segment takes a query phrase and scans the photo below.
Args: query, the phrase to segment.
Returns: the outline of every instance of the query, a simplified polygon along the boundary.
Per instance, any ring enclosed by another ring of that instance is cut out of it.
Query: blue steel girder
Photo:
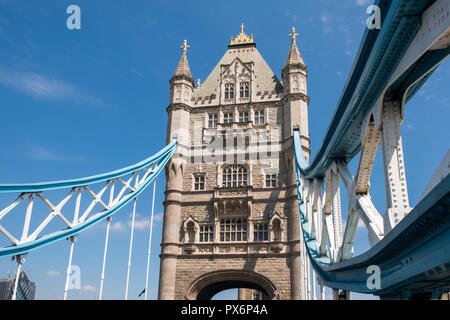
[[[362,123],[374,104],[382,93],[391,76],[407,48],[419,29],[422,13],[435,1],[427,0],[397,0],[386,3],[384,8],[388,10],[380,31],[372,30],[366,30],[355,62],[320,148],[309,167],[305,169],[308,178],[323,177],[334,159],[339,158],[350,160],[360,151],[361,146],[360,135]]]
[[[308,232],[308,222],[305,218],[305,208],[301,195],[302,176],[306,163],[301,149],[299,132],[297,129],[294,133],[294,139],[297,173],[297,189],[300,211],[301,225],[306,248],[312,265],[324,285],[332,288],[384,296],[399,296],[405,290],[421,292],[438,288],[448,290],[450,285],[450,175],[441,181],[428,195],[424,197],[400,223],[371,249],[364,253],[351,259],[333,264],[328,257],[318,255],[316,240],[311,238]],[[374,265],[379,266],[381,273],[381,288],[370,289],[366,283],[370,275],[367,273],[368,267]]]
[[[140,170],[152,164],[157,163],[156,169],[151,172],[133,192],[123,196],[119,201],[110,207],[89,217],[86,220],[71,227],[49,233],[32,240],[19,243],[18,244],[0,248],[0,257],[21,255],[26,254],[41,247],[52,243],[56,241],[76,235],[97,223],[109,217],[121,209],[142,193],[156,178],[161,172],[176,151],[177,141],[173,140],[171,143],[154,155],[134,165],[108,173],[93,176],[85,178],[61,181],[27,184],[16,184],[0,185],[0,194],[5,193],[35,194],[46,191],[67,188],[72,189],[87,186],[96,183],[109,181],[113,179],[122,177],[126,175]]]
[[[415,92],[417,92],[424,83],[428,77],[437,67],[450,53],[450,46],[449,48],[428,51],[422,56],[398,79],[389,87],[384,98],[385,100],[396,100],[403,101],[404,98],[411,99]],[[421,79],[425,79],[424,81],[420,81]],[[416,82],[417,86],[413,86]]]

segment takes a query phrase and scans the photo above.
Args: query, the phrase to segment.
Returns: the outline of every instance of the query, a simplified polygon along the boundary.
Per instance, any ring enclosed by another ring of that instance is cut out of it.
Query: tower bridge
[[[239,288],[239,299],[285,299],[300,300],[325,298],[325,287],[332,288],[334,299],[347,299],[350,292],[374,294],[384,299],[437,298],[450,291],[450,189],[448,153],[415,206],[410,206],[401,133],[400,129],[408,102],[450,53],[450,3],[444,0],[375,1],[384,13],[381,30],[366,29],[354,64],[318,151],[311,156],[308,116],[309,98],[307,88],[308,69],[300,52],[295,28],[290,34],[291,45],[279,80],[256,47],[257,37],[247,34],[243,23],[238,36],[232,36],[224,55],[203,83],[194,81],[188,61],[188,42],[183,42],[181,57],[171,80],[166,147],[140,163],[112,172],[80,179],[41,183],[0,185],[0,197],[13,194],[15,199],[0,210],[0,234],[11,242],[0,249],[0,258],[13,257],[17,262],[17,276],[26,260],[26,256],[61,239],[70,239],[64,297],[68,297],[69,276],[77,237],[100,221],[108,221],[101,264],[99,300],[101,299],[107,258],[111,218],[128,204],[133,204],[132,231],[134,227],[138,197],[153,182],[153,200],[157,176],[165,169],[166,183],[160,262],[159,299],[209,299],[222,289]],[[376,153],[381,145],[386,191],[386,212],[379,212],[370,196],[370,181]],[[361,219],[367,230],[371,249],[354,257],[355,233]],[[18,234],[2,225],[2,218],[22,210],[25,218]],[[48,207],[48,213],[34,230],[29,226],[37,201]],[[133,242],[133,232],[130,241],[125,299],[127,300]],[[348,216],[345,226],[342,217],[341,198],[347,196]],[[355,158],[360,160],[356,172],[352,173],[347,164]],[[56,189],[63,196],[56,203],[47,195]],[[151,237],[150,233],[145,298],[147,298]],[[54,220],[62,221],[64,228],[53,229],[49,227]],[[17,277],[13,297],[17,298]],[[340,183],[347,192],[341,195]]]

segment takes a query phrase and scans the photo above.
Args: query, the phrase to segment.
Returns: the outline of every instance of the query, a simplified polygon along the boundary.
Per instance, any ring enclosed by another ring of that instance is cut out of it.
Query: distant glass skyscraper
[[[23,271],[20,273],[16,299],[19,300],[34,300],[36,288],[35,283],[29,280],[26,274]],[[9,278],[0,279],[0,300],[11,300],[14,288],[15,279]]]

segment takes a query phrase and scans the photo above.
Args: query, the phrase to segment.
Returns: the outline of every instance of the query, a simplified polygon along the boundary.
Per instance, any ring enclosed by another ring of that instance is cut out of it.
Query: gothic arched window
[[[230,83],[229,83],[225,85],[225,91],[224,98],[227,99],[233,99],[234,97],[234,84]]]
[[[240,85],[240,98],[248,98],[249,96],[249,83],[247,82],[241,82]]]
[[[223,169],[222,179],[222,183],[223,187],[233,187],[246,186],[247,184],[248,172],[246,167],[242,165],[230,165],[232,166],[228,166]]]
[[[248,122],[249,120],[249,113],[247,112],[240,112],[239,115],[239,122]]]

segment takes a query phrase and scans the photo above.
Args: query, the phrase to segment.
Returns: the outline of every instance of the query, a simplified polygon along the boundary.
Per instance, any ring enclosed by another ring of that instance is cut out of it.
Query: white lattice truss
[[[52,220],[58,218],[66,225],[67,229],[74,229],[83,225],[90,221],[100,217],[105,218],[111,210],[116,208],[126,200],[132,199],[137,190],[140,190],[148,181],[149,176],[158,169],[157,162],[130,173],[127,178],[119,177],[110,180],[98,182],[103,185],[99,192],[95,193],[90,185],[72,187],[65,197],[55,205],[46,197],[45,192],[25,192],[20,194],[15,201],[0,211],[0,223],[2,219],[22,202],[27,201],[26,211],[22,234],[19,236],[14,236],[4,227],[0,224],[0,232],[10,240],[12,244],[16,246],[22,244],[33,241],[42,236],[45,228]],[[33,206],[38,199],[48,206],[49,212],[45,219],[32,231],[30,231],[30,223],[33,212]],[[64,212],[64,207],[72,197],[76,197],[75,208],[72,212]],[[83,211],[80,210],[81,198],[89,200],[89,206]],[[102,210],[97,211],[93,209],[99,204]],[[120,191],[115,194],[115,190]]]
[[[309,238],[316,240],[318,253],[322,256],[330,258],[335,263],[353,258],[353,247],[360,218],[368,231],[368,238],[371,248],[377,243],[403,219],[412,209],[409,203],[402,140],[400,127],[403,120],[406,93],[402,101],[384,101],[386,90],[420,57],[427,51],[447,48],[450,44],[450,21],[448,1],[437,1],[422,14],[422,25],[391,77],[388,84],[369,114],[366,118],[361,133],[361,148],[358,168],[355,177],[350,172],[347,163],[336,158],[324,178],[314,179],[306,179],[298,173],[301,184],[301,197],[304,201],[305,219],[308,223]],[[372,202],[370,194],[370,179],[377,149],[381,145],[384,171],[386,194],[386,213],[381,215]],[[340,180],[347,190],[348,214],[344,230],[342,226]],[[449,172],[449,166],[443,163],[433,176],[446,177]],[[440,181],[438,178],[427,187],[428,191]],[[449,158],[448,152],[444,160]]]

